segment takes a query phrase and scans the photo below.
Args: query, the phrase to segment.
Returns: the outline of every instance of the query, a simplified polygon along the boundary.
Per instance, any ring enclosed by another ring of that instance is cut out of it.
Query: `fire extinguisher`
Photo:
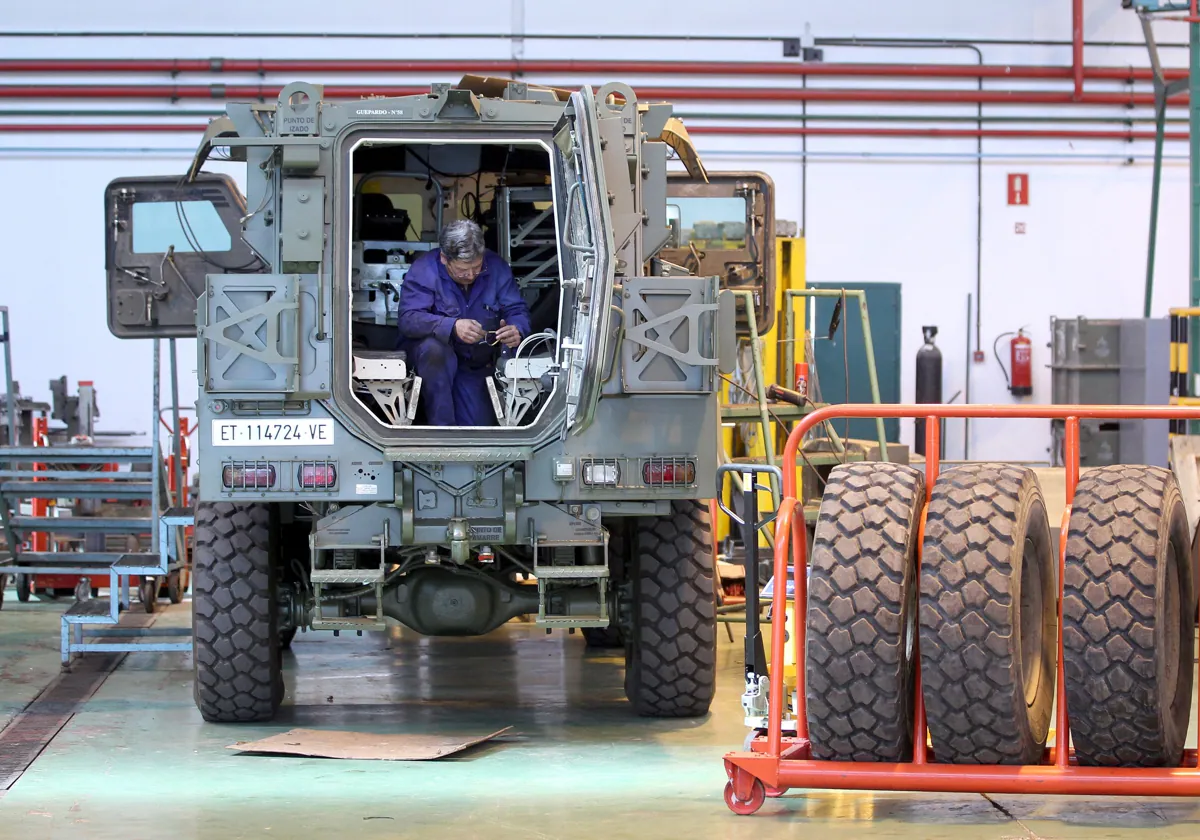
[[[1013,396],[1021,397],[1031,395],[1033,391],[1032,384],[1032,343],[1021,327],[1015,335],[1011,332],[1004,333],[997,337],[993,350],[1001,369],[1005,376],[1008,389]],[[1009,341],[1010,349],[1010,375],[998,353],[998,343],[1007,336],[1015,336]]]

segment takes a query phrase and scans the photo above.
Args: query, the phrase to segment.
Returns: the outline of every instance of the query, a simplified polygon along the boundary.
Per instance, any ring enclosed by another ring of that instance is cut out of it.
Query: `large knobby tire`
[[[634,526],[632,637],[627,648],[625,691],[638,715],[665,718],[697,717],[708,713],[715,691],[716,671],[716,609],[714,593],[714,558],[709,507],[704,501],[678,500],[671,502],[671,512],[664,516],[639,518]]]
[[[911,467],[887,463],[861,463],[838,466],[831,472],[822,498],[812,550],[808,592],[805,690],[812,758],[827,760],[900,762],[910,759],[913,727],[914,644],[917,590],[916,549],[925,491],[921,473]]]
[[[1028,764],[1040,762],[1048,735],[1055,692],[1057,633],[1057,589],[1051,534],[1042,493],[1032,470],[1005,465],[981,464],[951,468],[940,475],[929,500],[923,547],[920,605],[920,658],[924,700],[935,761],[942,763],[973,764]]]
[[[1188,525],[1183,500],[1172,472],[1150,466],[1109,466],[1089,471],[1079,480],[1069,522],[1063,604],[1064,664],[1070,729],[1079,763],[1087,766],[1179,767],[1190,717],[1193,682],[1194,585]]]
[[[273,718],[284,692],[277,629],[273,530],[270,506],[262,504],[200,503],[196,508],[193,595],[193,639],[195,670],[195,700],[205,720],[213,722],[260,722]]]

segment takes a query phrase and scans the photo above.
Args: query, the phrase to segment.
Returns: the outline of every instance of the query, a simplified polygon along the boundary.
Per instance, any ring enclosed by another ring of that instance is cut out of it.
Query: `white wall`
[[[886,37],[1066,40],[1071,36],[1069,0],[1012,0],[1006,3],[918,2],[872,3],[694,0],[683,13],[678,2],[609,0],[599,21],[595,4],[524,0],[426,5],[342,0],[331,23],[327,4],[311,0],[267,0],[230,7],[170,4],[140,0],[109,4],[60,0],[6,9],[4,30],[373,32],[510,33],[523,25],[525,33],[614,33],[792,35]],[[1034,340],[1035,401],[1049,401],[1048,326],[1050,316],[1137,317],[1141,314],[1150,190],[1149,142],[989,141],[984,142],[982,252],[982,343],[988,361],[970,365],[972,402],[1012,402],[990,349],[996,334],[1025,327]],[[148,429],[150,345],[112,339],[104,323],[102,190],[119,175],[180,172],[196,140],[196,135],[60,135],[0,134],[0,180],[9,199],[3,227],[7,274],[0,282],[0,302],[12,307],[15,369],[26,393],[46,397],[50,377],[96,380],[105,429]],[[807,190],[808,278],[823,282],[899,282],[903,284],[903,399],[912,398],[912,361],[921,342],[921,325],[936,324],[945,360],[945,395],[964,389],[967,371],[967,297],[976,283],[976,173],[974,140],[815,138],[808,141]],[[192,38],[0,38],[0,54],[8,56],[132,57],[451,58],[654,58],[732,60],[779,60],[778,44],[691,41],[435,40]],[[1162,199],[1154,314],[1187,301],[1187,173],[1185,144],[1169,143]],[[778,186],[779,218],[801,219],[800,139],[702,136],[696,138],[711,168],[756,168],[769,172]],[[1045,460],[1049,436],[1043,422],[973,423],[971,457]],[[1085,36],[1092,41],[1141,41],[1137,18],[1114,0],[1086,0]],[[969,50],[830,48],[827,62],[974,62]],[[983,46],[986,63],[1068,64],[1067,46]],[[213,103],[48,102],[0,100],[0,112],[18,108],[173,108],[181,113],[213,108]],[[812,106],[808,112],[971,115],[974,107]],[[111,79],[43,76],[0,78],[2,83],[168,83],[168,77],[128,76]],[[1145,65],[1145,49],[1088,47],[1088,65]],[[636,79],[633,83],[746,87],[788,84],[780,79]],[[1012,171],[1030,175],[1032,204],[1024,209],[1006,206],[1006,175]],[[796,112],[795,105],[684,103],[680,111]],[[989,105],[987,114],[1120,114],[1119,109],[1040,109]],[[180,348],[186,394],[194,394],[194,347],[185,341]],[[181,84],[257,82],[256,78],[197,75],[178,79]],[[420,80],[334,76],[327,84],[428,82]],[[840,79],[810,81],[811,86],[865,87],[881,83]],[[949,424],[948,453],[962,454],[961,424]],[[1187,34],[1180,26],[1162,23],[1159,39],[1178,42]],[[975,83],[916,79],[913,87],[973,87]],[[1178,66],[1187,53],[1169,49],[1164,62]],[[1063,85],[1037,81],[1027,87],[1066,89]],[[1120,85],[1088,84],[1091,90],[1120,90]],[[988,82],[988,87],[1017,88],[1018,83]]]

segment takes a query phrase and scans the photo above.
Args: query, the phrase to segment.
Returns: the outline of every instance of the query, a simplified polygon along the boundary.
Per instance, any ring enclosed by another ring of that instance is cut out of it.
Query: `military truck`
[[[196,702],[206,721],[267,721],[282,701],[281,654],[299,629],[357,632],[385,629],[391,620],[426,635],[480,635],[520,616],[549,631],[580,628],[591,644],[625,648],[627,698],[641,716],[684,717],[708,712],[715,678],[714,556],[708,503],[719,458],[719,378],[734,365],[737,314],[731,289],[750,289],[765,321],[773,276],[773,186],[760,173],[707,173],[669,104],[644,103],[623,83],[566,91],[506,80],[468,76],[457,84],[434,84],[427,95],[328,102],[317,84],[289,83],[274,102],[233,104],[209,126],[189,170],[180,176],[120,178],[106,187],[108,323],[118,338],[197,338],[199,499],[196,510],[193,605]],[[532,313],[533,332],[500,359],[488,384],[497,424],[472,428],[430,427],[421,414],[421,374],[397,347],[396,309],[409,265],[436,244],[440,227],[459,217],[480,221],[490,247],[510,263]],[[686,231],[723,221],[722,248],[698,250]],[[245,195],[230,175],[204,171],[215,160],[245,162]],[[667,173],[672,153],[685,163],[682,171]]]

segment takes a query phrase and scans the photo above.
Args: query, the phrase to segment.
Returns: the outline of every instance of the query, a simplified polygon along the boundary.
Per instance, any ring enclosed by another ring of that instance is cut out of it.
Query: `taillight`
[[[232,489],[269,489],[275,485],[277,477],[275,467],[268,465],[225,465],[222,471],[222,482],[225,488]]]
[[[643,480],[645,484],[656,486],[687,486],[695,483],[696,466],[694,461],[680,459],[657,459],[646,462],[643,466]]]
[[[337,478],[336,467],[331,464],[305,464],[300,467],[299,474],[300,486],[305,489],[324,489],[332,487],[336,484]]]

